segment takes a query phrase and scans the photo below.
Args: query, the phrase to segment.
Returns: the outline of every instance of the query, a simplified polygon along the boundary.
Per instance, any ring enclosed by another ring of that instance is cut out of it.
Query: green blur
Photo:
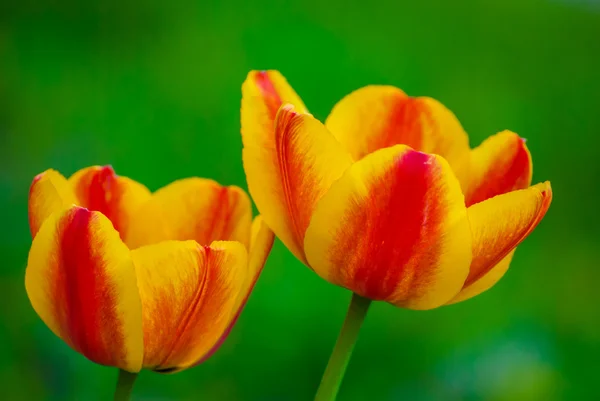
[[[397,85],[412,95],[432,95],[453,110],[469,133],[472,147],[499,130],[510,129],[525,137],[534,159],[534,182],[551,180],[555,198],[546,218],[518,250],[508,274],[495,288],[465,303],[426,312],[408,311],[377,302],[370,310],[341,389],[339,401],[519,401],[598,400],[597,375],[600,356],[600,268],[598,195],[600,128],[600,7],[592,1],[399,1],[367,2],[331,0],[241,2],[75,1],[38,2],[24,0],[0,4],[0,274],[0,392],[2,400],[109,400],[117,378],[117,370],[98,366],[68,348],[47,329],[30,306],[24,288],[24,273],[30,241],[27,211],[28,186],[35,174],[52,167],[67,175],[92,164],[112,164],[119,174],[134,178],[154,190],[178,178],[196,175],[246,187],[242,166],[239,113],[241,84],[250,69],[278,69],[287,77],[315,116],[323,120],[337,100],[352,90],[371,83]],[[238,323],[223,347],[203,365],[171,376],[142,372],[134,390],[134,400],[283,401],[311,400],[343,320],[350,294],[321,280],[299,262],[277,241],[263,274]]]

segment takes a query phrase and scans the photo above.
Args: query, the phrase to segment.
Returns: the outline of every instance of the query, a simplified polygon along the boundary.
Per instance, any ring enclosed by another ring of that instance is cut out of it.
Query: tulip
[[[384,301],[399,307],[422,310],[467,300],[492,287],[507,271],[515,249],[541,221],[551,203],[552,191],[549,181],[531,186],[532,162],[525,141],[513,132],[503,131],[487,139],[478,147],[471,149],[467,135],[454,114],[437,101],[427,97],[409,97],[400,89],[390,86],[369,86],[356,90],[339,101],[323,124],[310,114],[300,98],[278,71],[251,71],[242,87],[241,124],[244,166],[250,193],[266,223],[294,255],[323,279],[354,292],[349,312],[317,396],[318,400],[335,399],[342,375],[370,301]]]
[[[259,216],[252,221],[250,200],[244,191],[234,186],[224,187],[209,179],[191,178],[177,181],[152,193],[143,185],[125,177],[117,176],[111,167],[94,166],[79,171],[68,179],[52,169],[35,176],[29,193],[29,220],[33,241],[29,254],[25,281],[27,293],[34,309],[50,330],[76,351],[95,363],[120,368],[120,375],[115,399],[128,399],[136,375],[142,368],[164,373],[176,372],[199,364],[215,352],[232,328],[261,272],[273,242],[273,235]]]

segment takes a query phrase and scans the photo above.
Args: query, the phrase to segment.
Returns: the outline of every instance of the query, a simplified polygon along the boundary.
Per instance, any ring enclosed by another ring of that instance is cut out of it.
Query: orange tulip
[[[259,216],[252,223],[250,200],[243,190],[235,186],[223,187],[211,180],[194,178],[177,181],[151,194],[145,186],[128,178],[117,176],[111,167],[95,167],[85,168],[67,179],[52,169],[34,177],[29,196],[29,221],[33,239],[26,272],[26,289],[33,308],[49,328],[72,348],[97,364],[113,366],[129,372],[137,372],[144,368],[164,373],[182,370],[198,364],[210,356],[222,342],[239,315],[263,267],[273,242],[273,235]]]
[[[468,299],[492,287],[507,271],[516,246],[527,237],[542,219],[551,204],[552,192],[549,181],[531,186],[532,166],[530,154],[523,140],[513,132],[505,131],[491,137],[474,149],[470,149],[467,135],[454,115],[439,102],[427,97],[409,97],[402,90],[389,86],[367,86],[348,95],[337,104],[323,124],[309,114],[302,101],[278,71],[251,71],[244,83],[241,115],[244,165],[250,193],[267,224],[296,257],[329,282],[347,288],[362,297],[412,309],[429,309]]]

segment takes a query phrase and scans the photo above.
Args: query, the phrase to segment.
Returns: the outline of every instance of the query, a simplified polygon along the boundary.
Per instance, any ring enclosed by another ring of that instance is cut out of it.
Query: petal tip
[[[553,193],[550,181],[545,181],[543,184],[544,187],[542,191],[541,190],[542,195],[545,199],[548,205],[551,201],[553,196]]]
[[[41,180],[46,172],[42,172],[44,173],[40,173],[35,176],[32,181],[32,185]]]
[[[50,168],[34,176],[33,180],[32,181],[32,185],[39,181],[50,174],[60,174],[57,170]]]
[[[116,175],[115,171],[112,165],[110,164],[109,164],[102,166],[100,169],[100,171],[106,174],[109,174]]]
[[[535,186],[543,197],[551,197],[552,195],[552,190],[551,183],[548,179],[547,181],[545,181],[535,185]]]

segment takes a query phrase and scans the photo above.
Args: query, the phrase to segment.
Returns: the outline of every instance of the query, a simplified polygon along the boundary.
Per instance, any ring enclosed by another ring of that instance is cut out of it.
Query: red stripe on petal
[[[423,117],[429,114],[427,108],[419,106],[418,99],[407,97],[395,97],[390,107],[391,109],[390,114],[382,132],[381,136],[375,136],[371,137],[371,142],[365,152],[365,154],[370,153],[376,150],[398,144],[404,144],[415,149],[421,149],[423,141]]]
[[[105,166],[103,167],[91,168],[87,170],[84,176],[75,183],[75,191],[78,195],[82,205],[90,210],[99,211],[110,219],[117,231],[121,230],[119,218],[118,219],[120,201],[123,193],[122,187],[118,185],[116,173],[111,166]]]
[[[140,371],[143,357],[142,330],[142,310],[134,269],[129,250],[120,239],[118,233],[104,215],[74,205],[68,209],[53,213],[48,217],[34,238],[29,254],[25,280],[27,294],[35,310],[52,331],[74,349],[93,361],[102,365],[115,366],[130,372]]]
[[[277,114],[278,109],[282,104],[282,100],[269,76],[268,71],[260,71],[255,73],[255,80],[258,87],[263,97],[264,102],[269,114],[269,118],[274,121]]]
[[[472,177],[466,192],[466,207],[482,202],[495,196],[529,187],[532,175],[532,168],[531,157],[524,140],[511,132],[505,131],[489,138],[473,151]]]
[[[122,335],[123,329],[114,309],[106,306],[117,304],[117,300],[108,281],[101,267],[104,263],[103,256],[96,252],[94,245],[97,240],[89,229],[95,216],[89,210],[81,208],[75,208],[65,220],[62,230],[60,249],[62,268],[57,269],[55,292],[55,298],[65,297],[64,301],[56,304],[64,306],[69,336],[75,349],[90,359],[99,363],[111,364],[109,361],[126,359],[126,352]],[[105,322],[111,322],[111,330],[106,330]],[[111,349],[106,348],[106,343],[111,344]]]
[[[358,220],[349,224],[356,227],[376,224],[368,229],[369,239],[361,242],[364,246],[359,252],[364,252],[364,264],[359,265],[355,272],[355,279],[362,287],[362,295],[369,298],[382,300],[389,298],[396,289],[399,281],[412,267],[408,262],[416,255],[425,255],[429,262],[419,261],[434,266],[437,262],[439,248],[432,249],[424,238],[432,237],[437,239],[443,215],[439,204],[431,202],[428,193],[433,176],[430,166],[433,160],[433,156],[418,152],[406,152],[396,160],[395,165],[381,180],[377,193],[371,193],[368,206],[377,216],[368,220],[360,209],[356,209],[357,215],[350,217]],[[415,290],[422,287],[428,279],[426,275],[415,275],[412,286]],[[341,259],[345,259],[348,252],[355,252],[351,243],[338,250]],[[393,261],[397,268],[389,269],[390,261]],[[410,196],[406,193],[410,187]],[[386,192],[384,197],[380,191]]]

